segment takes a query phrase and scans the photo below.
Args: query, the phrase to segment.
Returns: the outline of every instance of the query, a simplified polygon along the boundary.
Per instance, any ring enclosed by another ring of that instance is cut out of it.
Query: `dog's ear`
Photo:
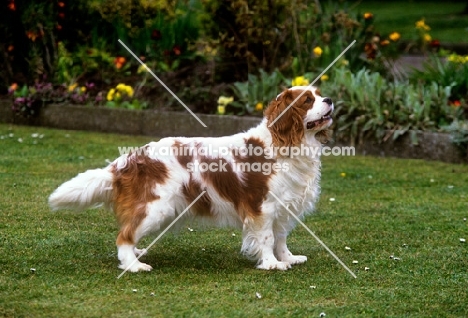
[[[303,115],[304,117],[303,111],[299,108],[294,106],[288,107],[294,100],[292,92],[290,90],[286,90],[275,99],[276,100],[271,101],[268,107],[265,111],[265,115],[267,119],[267,125],[272,137],[274,146],[281,147],[287,147],[300,145],[305,133],[304,130]]]

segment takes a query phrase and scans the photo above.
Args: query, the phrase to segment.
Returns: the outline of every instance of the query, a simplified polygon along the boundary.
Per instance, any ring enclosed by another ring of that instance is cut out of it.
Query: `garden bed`
[[[0,122],[22,125],[40,126],[63,129],[96,131],[103,132],[161,137],[172,136],[202,137],[231,135],[248,129],[256,125],[262,120],[258,117],[196,114],[208,127],[203,127],[193,116],[186,112],[135,111],[123,109],[94,108],[70,105],[49,105],[43,109],[37,118],[24,118],[11,113],[11,100],[0,100]],[[356,154],[389,157],[435,160],[453,163],[467,163],[456,146],[451,141],[450,135],[432,132],[419,132],[417,135],[418,145],[412,144],[408,134],[401,137],[395,141],[390,141],[379,143],[371,139],[366,139],[363,143],[356,146]],[[348,146],[349,142],[338,140],[329,145]]]

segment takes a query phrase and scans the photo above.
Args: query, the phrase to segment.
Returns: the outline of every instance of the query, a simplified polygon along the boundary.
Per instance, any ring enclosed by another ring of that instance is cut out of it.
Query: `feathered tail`
[[[107,207],[111,206],[112,196],[112,187],[113,175],[109,167],[106,168],[90,170],[79,174],[75,177],[59,186],[49,197],[49,204],[52,210],[68,209],[75,210],[82,210],[87,208],[91,208],[103,205]]]

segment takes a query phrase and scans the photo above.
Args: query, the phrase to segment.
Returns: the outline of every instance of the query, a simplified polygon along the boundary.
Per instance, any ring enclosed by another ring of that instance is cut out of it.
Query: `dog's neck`
[[[274,147],[271,133],[268,127],[268,123],[266,118],[264,118],[261,123],[257,126],[249,130],[245,133],[250,137],[257,137],[264,141],[266,145]],[[310,147],[315,147],[322,148],[322,140],[317,135],[323,133],[314,131],[306,130],[306,131],[302,140],[302,145]],[[296,145],[299,146],[301,145]]]

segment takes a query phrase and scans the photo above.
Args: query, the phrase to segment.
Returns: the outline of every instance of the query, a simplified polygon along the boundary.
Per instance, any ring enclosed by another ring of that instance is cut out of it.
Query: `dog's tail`
[[[49,204],[52,210],[69,209],[78,211],[103,205],[110,207],[113,198],[112,191],[113,174],[110,166],[103,169],[99,169],[89,170],[83,173],[78,174],[77,176],[58,187],[49,197]]]

